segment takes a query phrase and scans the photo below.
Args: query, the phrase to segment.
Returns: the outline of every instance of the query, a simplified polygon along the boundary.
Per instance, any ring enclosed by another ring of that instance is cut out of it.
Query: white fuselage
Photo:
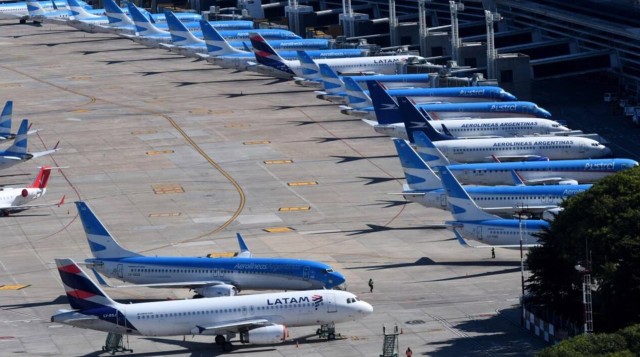
[[[317,64],[326,64],[338,74],[367,72],[371,72],[381,74],[397,74],[398,65],[415,56],[407,55],[400,55],[398,56],[383,56],[331,59],[318,59],[313,61]],[[299,77],[304,77],[301,67],[300,62],[295,59],[286,63],[295,74]]]
[[[18,206],[27,204],[32,201],[40,197],[44,194],[46,189],[34,188],[5,188],[0,190],[0,210]]]
[[[455,224],[457,230],[465,239],[474,240],[489,245],[518,245],[522,239],[523,245],[530,245],[538,243],[538,238],[533,234],[539,234],[541,231],[538,225],[534,227],[527,227],[527,220],[522,220],[522,224],[511,224],[497,221],[495,225],[489,222],[479,223],[467,222]]]

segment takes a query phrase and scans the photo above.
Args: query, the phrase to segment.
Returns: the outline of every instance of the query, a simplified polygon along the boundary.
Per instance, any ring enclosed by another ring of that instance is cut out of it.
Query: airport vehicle
[[[300,60],[296,61],[291,61],[283,59],[268,43],[262,35],[258,33],[252,33],[250,38],[256,58],[258,64],[257,71],[264,74],[276,77],[289,79],[295,76],[313,80],[314,75],[309,78]],[[398,65],[413,58],[418,59],[422,57],[407,55],[398,55],[396,56],[380,56],[332,59],[325,59],[314,61],[318,64],[322,63],[326,64],[340,74],[367,72],[387,74],[395,73]],[[304,55],[304,51],[299,51],[298,56]]]
[[[303,80],[295,80],[295,83],[300,85],[317,88],[321,88],[324,90],[315,92],[317,98],[339,104],[346,104],[346,88],[343,81],[343,77],[348,77],[361,85],[373,79],[385,84],[386,88],[423,88],[430,87],[432,77],[428,74],[393,74],[387,75],[379,74],[351,76],[340,76],[328,66],[325,64],[318,64],[318,68],[321,76],[321,81],[316,82]]]
[[[14,213],[20,212],[31,208],[57,206],[60,207],[64,202],[64,195],[60,202],[47,204],[30,204],[32,201],[41,197],[45,194],[52,167],[48,166],[42,166],[33,183],[29,186],[21,188],[15,187],[0,187],[0,213],[5,216]]]
[[[549,227],[549,221],[533,219],[529,220],[523,219],[505,219],[486,212],[480,209],[452,174],[447,167],[440,167],[440,175],[454,221],[446,222],[451,227],[459,242],[463,245],[467,245],[465,239],[478,241],[491,246],[500,247],[521,247],[530,247],[539,244],[536,235],[542,232],[542,230]]]
[[[29,125],[28,120],[24,119],[21,123],[13,144],[8,148],[6,150],[0,151],[0,169],[2,169],[13,166],[20,163],[43,156],[51,154],[59,150],[56,145],[53,149],[40,152],[32,153],[27,152],[28,141],[27,137]]]
[[[398,97],[398,103],[402,113],[409,139],[413,142],[413,132],[422,131],[446,157],[457,162],[464,163],[484,162],[496,159],[503,161],[578,159],[607,157],[611,155],[611,150],[598,142],[589,138],[577,137],[559,137],[555,136],[521,137],[512,138],[460,139],[438,133],[431,124],[406,97]]]
[[[73,310],[59,310],[51,317],[51,321],[82,328],[121,334],[149,336],[214,335],[216,343],[229,352],[232,348],[230,341],[238,334],[242,343],[261,344],[275,344],[284,342],[287,336],[286,326],[301,326],[324,325],[360,319],[369,315],[373,310],[371,305],[358,299],[356,295],[348,292],[335,290],[316,290],[285,292],[191,300],[176,300],[128,304],[117,303],[108,296],[70,259],[56,259],[56,263],[70,305]]]
[[[79,201],[76,205],[94,258],[84,260],[86,264],[100,273],[110,277],[141,286],[156,288],[191,288],[200,296],[211,297],[236,295],[240,291],[245,289],[256,290],[274,289],[291,290],[300,290],[325,288],[330,289],[338,286],[345,282],[344,275],[334,271],[329,265],[309,260],[280,258],[253,258],[239,233],[238,239],[242,252],[238,256],[230,258],[218,258],[163,256],[144,256],[121,247],[85,202]]]
[[[21,1],[17,2],[0,3],[0,19],[16,19],[20,21],[20,23],[26,23],[26,21],[29,17],[28,9],[26,1]],[[59,1],[55,2],[49,1],[39,1],[40,5],[44,8],[45,11],[54,11],[54,4],[61,7],[65,7],[68,3],[65,1]],[[92,9],[91,5],[87,5],[84,1],[79,1],[85,9]]]
[[[574,185],[570,186],[562,185],[525,186],[516,173],[512,171],[512,175],[514,182],[513,186],[481,186],[471,185],[463,188],[482,210],[492,213],[509,217],[521,213],[529,213],[539,215],[545,212],[556,209],[560,203],[568,198],[585,191],[591,188],[591,184]],[[403,190],[402,195],[409,201],[418,203],[426,207],[436,208],[447,210],[448,206],[446,196],[440,178],[424,162],[405,140],[395,138],[393,139],[406,179],[407,183]]]
[[[474,119],[463,119],[430,121],[434,129],[440,133],[460,139],[477,138],[516,137],[542,135],[561,135],[568,132],[575,134],[580,131],[573,131],[555,121],[537,118],[478,118]],[[375,81],[368,82],[375,112],[376,114],[377,122],[365,119],[362,120],[372,126],[376,132],[393,137],[409,140],[407,134],[400,109],[388,92],[382,88],[381,84]],[[347,78],[345,82],[351,82]]]
[[[552,184],[573,185],[580,183],[594,183],[603,178],[621,171],[635,167],[639,165],[637,161],[623,158],[543,161],[502,162],[460,164],[446,158],[423,132],[414,132],[414,138],[418,154],[430,167],[435,168],[447,166],[460,182],[465,184],[488,185],[509,185],[513,184],[512,172],[516,172],[526,185]]]

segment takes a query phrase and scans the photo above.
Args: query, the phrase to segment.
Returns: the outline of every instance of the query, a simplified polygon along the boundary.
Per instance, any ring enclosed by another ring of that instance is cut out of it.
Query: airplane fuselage
[[[535,235],[541,233],[543,228],[549,227],[549,222],[541,220],[522,220],[520,221],[512,219],[497,219],[495,220],[473,221],[457,221],[452,224],[456,229],[465,239],[474,240],[489,245],[518,245],[522,239],[524,245],[538,244],[538,239]]]

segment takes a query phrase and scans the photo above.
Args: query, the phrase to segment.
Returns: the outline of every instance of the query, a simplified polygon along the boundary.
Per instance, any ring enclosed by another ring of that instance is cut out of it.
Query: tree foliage
[[[583,323],[582,288],[582,274],[576,270],[575,265],[587,266],[587,258],[590,256],[593,293],[594,328],[598,331],[614,331],[634,323],[640,323],[640,168],[636,167],[608,177],[595,184],[591,189],[563,203],[564,211],[558,215],[547,231],[540,235],[541,246],[530,250],[527,261],[531,274],[527,282],[528,288],[532,293],[532,302],[547,306],[578,323]]]
[[[591,356],[630,357],[640,355],[640,325],[634,325],[612,334],[600,334],[588,335],[584,334],[561,342],[551,347],[544,349],[536,354],[537,357],[572,357]]]

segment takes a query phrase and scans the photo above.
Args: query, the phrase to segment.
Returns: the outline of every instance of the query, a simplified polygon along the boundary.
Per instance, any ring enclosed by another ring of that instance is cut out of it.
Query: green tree
[[[581,335],[561,342],[551,347],[546,348],[535,355],[538,357],[572,357],[593,356],[628,357],[640,355],[640,325],[634,325],[612,334],[607,334]]]
[[[564,211],[558,215],[548,230],[540,234],[541,246],[530,250],[526,261],[532,274],[526,283],[532,294],[532,302],[547,306],[579,323],[583,323],[582,292],[582,275],[574,268],[578,264],[587,267],[587,256],[591,259],[591,272],[594,289],[593,294],[594,328],[598,331],[613,331],[640,321],[640,168],[634,168],[601,180],[589,190],[563,203]]]

